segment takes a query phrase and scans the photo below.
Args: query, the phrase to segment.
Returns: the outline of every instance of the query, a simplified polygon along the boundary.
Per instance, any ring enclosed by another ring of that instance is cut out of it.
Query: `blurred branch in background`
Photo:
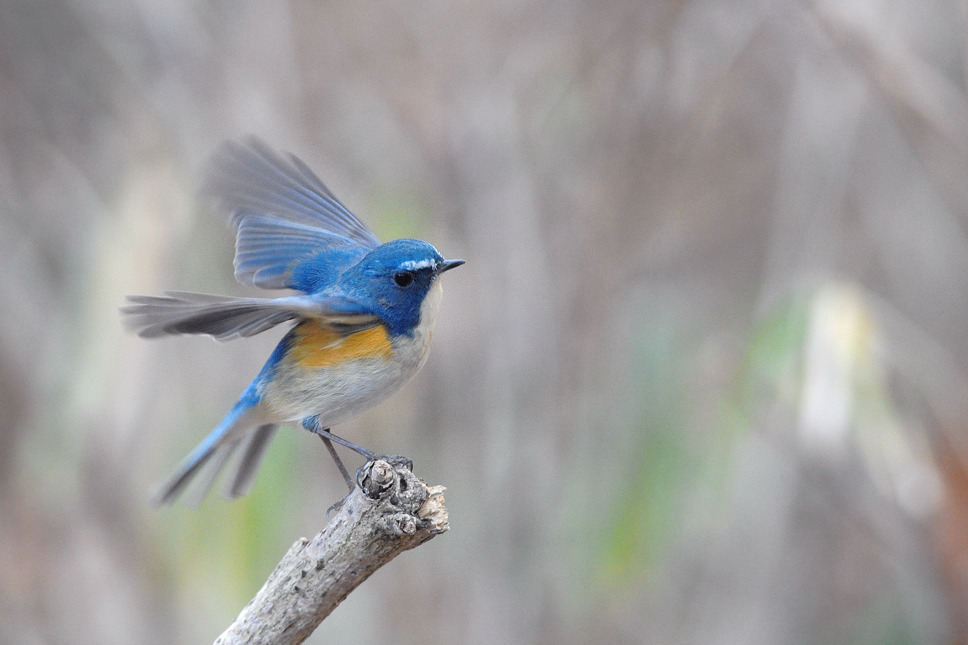
[[[410,4],[404,9],[294,0],[290,4],[88,3],[60,0],[0,8],[0,356],[0,642],[194,642],[214,639],[296,537],[314,531],[341,482],[309,436],[282,432],[249,499],[153,513],[145,502],[152,483],[215,422],[278,339],[269,337],[219,346],[195,338],[147,344],[124,336],[115,311],[125,295],[176,287],[233,294],[231,236],[222,223],[192,205],[198,168],[220,140],[249,132],[299,155],[383,237],[417,236],[468,262],[466,273],[448,285],[431,360],[407,391],[340,431],[368,446],[412,455],[428,477],[449,482],[448,507],[461,529],[383,570],[348,599],[310,641],[448,642],[956,643],[968,640],[968,507],[965,502],[968,321],[968,139],[964,3],[704,0]],[[422,601],[427,619],[396,628]]]

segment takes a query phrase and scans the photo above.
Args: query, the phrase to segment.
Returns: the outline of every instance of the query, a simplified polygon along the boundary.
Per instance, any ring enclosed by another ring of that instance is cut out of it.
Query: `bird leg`
[[[322,428],[317,417],[311,417],[304,420],[302,425],[308,430],[320,437],[336,464],[350,491],[352,491],[355,485],[354,481],[350,476],[341,459],[333,446],[333,441],[353,450],[370,460],[376,458],[376,454],[370,451],[329,432],[329,430]]]
[[[342,476],[350,491],[352,491],[354,487],[354,482],[350,477],[330,438],[326,437],[321,434],[317,434],[323,442],[336,464]]]
[[[333,434],[327,429],[322,428],[317,417],[310,417],[303,420],[302,424],[304,428],[320,437],[336,464],[350,492],[352,492],[356,484],[347,471],[333,444],[335,442],[356,452],[363,456],[369,461],[377,459],[378,455],[373,452]],[[383,456],[382,458],[394,466],[403,466],[412,472],[412,460],[406,457],[398,456]],[[344,500],[340,500],[331,506],[327,512],[327,516],[340,507]],[[361,471],[357,471],[357,479],[359,479]]]

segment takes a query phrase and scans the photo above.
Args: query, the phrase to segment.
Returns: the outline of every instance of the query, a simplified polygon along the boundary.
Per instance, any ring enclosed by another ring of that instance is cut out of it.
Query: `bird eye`
[[[394,274],[393,278],[396,285],[402,288],[405,288],[411,285],[414,279],[413,274],[408,272],[399,272]]]

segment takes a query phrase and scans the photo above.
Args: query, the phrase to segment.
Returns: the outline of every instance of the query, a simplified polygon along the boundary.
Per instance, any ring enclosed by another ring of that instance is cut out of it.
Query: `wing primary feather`
[[[379,317],[362,309],[356,302],[342,298],[324,298],[316,296],[295,296],[272,299],[240,298],[185,292],[168,292],[161,296],[129,296],[130,305],[122,308],[125,324],[143,337],[152,338],[170,334],[205,334],[220,340],[254,335],[281,323],[298,318],[313,317],[342,326],[349,325],[354,328],[363,329],[379,323]]]
[[[343,235],[368,248],[375,248],[380,242],[370,230],[344,206],[307,165],[293,155],[281,156],[257,138],[251,137],[242,141],[228,142],[213,158],[207,192],[227,208],[234,218],[245,217],[245,211],[267,212],[284,219],[301,222]]]
[[[305,272],[296,270],[309,262],[321,263],[312,267],[313,276],[336,275],[364,255],[346,251],[354,249],[370,250],[379,246],[380,240],[336,198],[332,192],[306,164],[293,155],[278,153],[257,138],[227,142],[213,157],[203,193],[221,210],[226,213],[236,230],[236,278],[243,283],[265,288],[291,288],[303,291],[318,290],[325,285],[317,279],[305,281]],[[337,248],[337,253],[325,254]]]
[[[247,146],[237,142],[230,142],[228,150],[231,154],[222,156],[221,161],[216,167],[221,169],[224,186],[230,189],[225,196],[237,200],[239,207],[249,205],[259,207],[270,205],[282,205],[294,212],[286,214],[301,221],[321,223],[311,215],[320,208],[326,214],[332,216],[338,212],[330,207],[330,202],[339,202],[329,190],[314,174],[310,180],[296,168],[289,168],[286,161],[258,139],[251,138]]]

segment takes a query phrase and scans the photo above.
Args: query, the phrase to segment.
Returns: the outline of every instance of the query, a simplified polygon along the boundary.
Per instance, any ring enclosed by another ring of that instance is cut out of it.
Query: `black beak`
[[[437,273],[439,274],[464,264],[466,260],[458,259],[454,259],[452,260],[446,260],[439,264],[437,269]]]

